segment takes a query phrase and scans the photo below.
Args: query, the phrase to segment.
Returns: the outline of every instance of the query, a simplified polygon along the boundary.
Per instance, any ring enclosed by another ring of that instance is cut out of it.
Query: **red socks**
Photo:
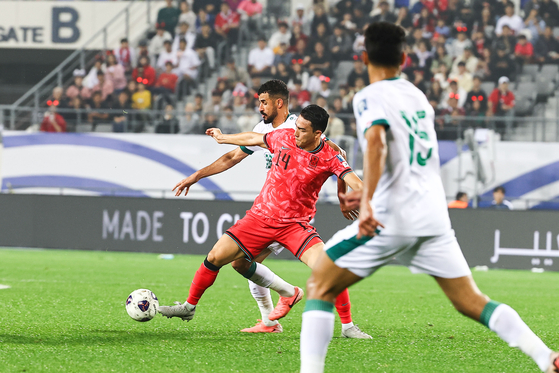
[[[348,289],[347,288],[338,295],[335,302],[335,306],[340,317],[342,323],[345,324],[352,322],[351,311],[351,306]]]
[[[219,272],[219,268],[214,266],[218,270],[212,270],[206,267],[204,262],[196,272],[191,284],[189,291],[189,295],[187,299],[187,302],[195,306],[199,301],[206,289],[212,286]]]

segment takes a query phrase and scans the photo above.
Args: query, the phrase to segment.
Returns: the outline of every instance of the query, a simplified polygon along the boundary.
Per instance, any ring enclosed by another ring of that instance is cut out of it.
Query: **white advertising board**
[[[110,2],[86,1],[0,1],[0,48],[53,49],[77,49],[81,47],[131,3],[127,1]],[[154,23],[159,9],[164,6],[164,2],[152,0],[149,8],[146,1],[136,2],[130,7],[128,17],[128,36],[132,41],[139,37],[147,28],[147,13],[150,8],[151,22]],[[107,30],[107,42],[108,48],[116,48],[119,40],[126,35],[126,16],[123,12]],[[104,37],[102,32],[92,43],[88,44],[87,49],[103,49]]]

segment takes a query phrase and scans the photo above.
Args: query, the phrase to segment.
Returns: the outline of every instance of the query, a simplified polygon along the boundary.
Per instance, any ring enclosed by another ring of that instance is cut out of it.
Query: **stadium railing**
[[[8,108],[11,112],[9,118],[9,127],[14,128],[18,121],[30,119],[21,116],[30,114],[28,108],[33,107],[31,119],[37,117],[41,106],[52,93],[53,88],[57,86],[66,87],[73,79],[73,71],[78,68],[88,70],[93,65],[95,56],[102,51],[110,50],[119,45],[119,41],[124,37],[129,38],[133,35],[143,35],[149,26],[155,22],[158,9],[162,1],[150,0],[129,0],[127,6],[99,29],[81,48],[76,50],[52,71]],[[25,110],[18,110],[25,107]],[[98,46],[103,46],[100,50]]]
[[[526,117],[498,116],[487,117],[475,116],[437,116],[435,125],[439,140],[455,140],[463,138],[463,132],[469,128],[479,129],[486,128],[497,132],[503,141],[559,142],[559,116],[554,118],[548,118],[541,116]],[[0,125],[9,130],[21,130],[26,129],[31,125],[39,125],[49,108],[36,105],[26,106],[0,105]],[[125,113],[130,118],[128,123],[133,124],[139,121],[145,122],[145,132],[154,132],[158,122],[166,112],[162,110],[138,110],[130,109]],[[68,123],[68,132],[91,132],[93,129],[88,129],[87,115],[96,110],[84,108],[82,109],[58,108],[57,112],[64,117],[70,114],[75,115],[76,119]],[[344,121],[346,130],[346,138],[354,137],[354,133],[347,133],[355,119],[352,114],[337,114],[336,116]],[[187,113],[183,110],[178,109],[173,111],[173,115],[180,121]],[[123,114],[122,110],[103,109],[102,112],[111,115]],[[183,128],[183,133],[193,133],[194,128]],[[230,113],[237,119],[247,113]],[[219,118],[226,114],[222,112],[215,115],[219,123]],[[105,125],[101,131],[106,132],[108,131]],[[133,132],[131,129],[136,127],[131,125],[129,132]],[[203,115],[201,115],[200,122],[204,121]],[[111,120],[107,120],[105,124],[110,124]]]

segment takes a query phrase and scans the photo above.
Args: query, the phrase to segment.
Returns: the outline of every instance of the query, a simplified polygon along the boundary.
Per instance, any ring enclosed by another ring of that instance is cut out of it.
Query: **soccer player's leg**
[[[333,308],[337,297],[350,286],[363,278],[346,269],[340,268],[322,250],[313,264],[313,272],[307,283],[307,299],[303,315],[300,344],[301,364],[300,373],[322,373],[324,369],[324,363],[328,346],[333,336],[334,320]]]
[[[366,333],[360,330],[358,326],[353,323],[351,312],[351,305],[348,288],[346,288],[338,294],[335,300],[335,307],[342,324],[342,336],[346,338],[365,339],[372,339],[372,337]],[[305,251],[301,256],[301,261],[308,265],[312,269],[314,269],[315,264],[323,252],[324,250],[324,244],[321,241]]]
[[[269,249],[266,249],[251,262],[244,259],[239,259],[231,263],[234,269],[248,279],[251,294],[257,303],[262,317],[255,326],[241,330],[242,332],[265,333],[275,333],[283,331],[281,326],[277,320],[270,320],[269,315],[274,308],[273,302],[270,293],[270,288],[285,296],[292,296],[295,292],[295,287],[286,282],[261,263],[266,258],[273,252]]]
[[[507,305],[491,300],[479,290],[471,275],[457,278],[448,278],[434,277],[456,309],[461,313],[481,323],[494,332],[511,347],[516,347],[532,358],[543,372],[559,372],[559,355],[550,350],[544,343],[525,323],[514,309]]]
[[[397,258],[408,265],[413,272],[421,272],[431,274],[457,310],[466,316],[481,323],[497,334],[504,341],[512,347],[516,347],[532,358],[543,372],[559,372],[559,354],[552,352],[542,341],[525,323],[514,309],[507,305],[492,300],[480,291],[472,277],[466,261],[452,230],[446,234],[434,237],[419,239],[420,245]]]
[[[196,306],[206,289],[213,285],[221,267],[233,261],[246,255],[229,235],[224,234],[214,246],[195,274],[190,287],[188,297],[185,303],[175,302],[176,306],[159,306],[159,312],[168,318],[178,317],[189,322],[194,316]]]

